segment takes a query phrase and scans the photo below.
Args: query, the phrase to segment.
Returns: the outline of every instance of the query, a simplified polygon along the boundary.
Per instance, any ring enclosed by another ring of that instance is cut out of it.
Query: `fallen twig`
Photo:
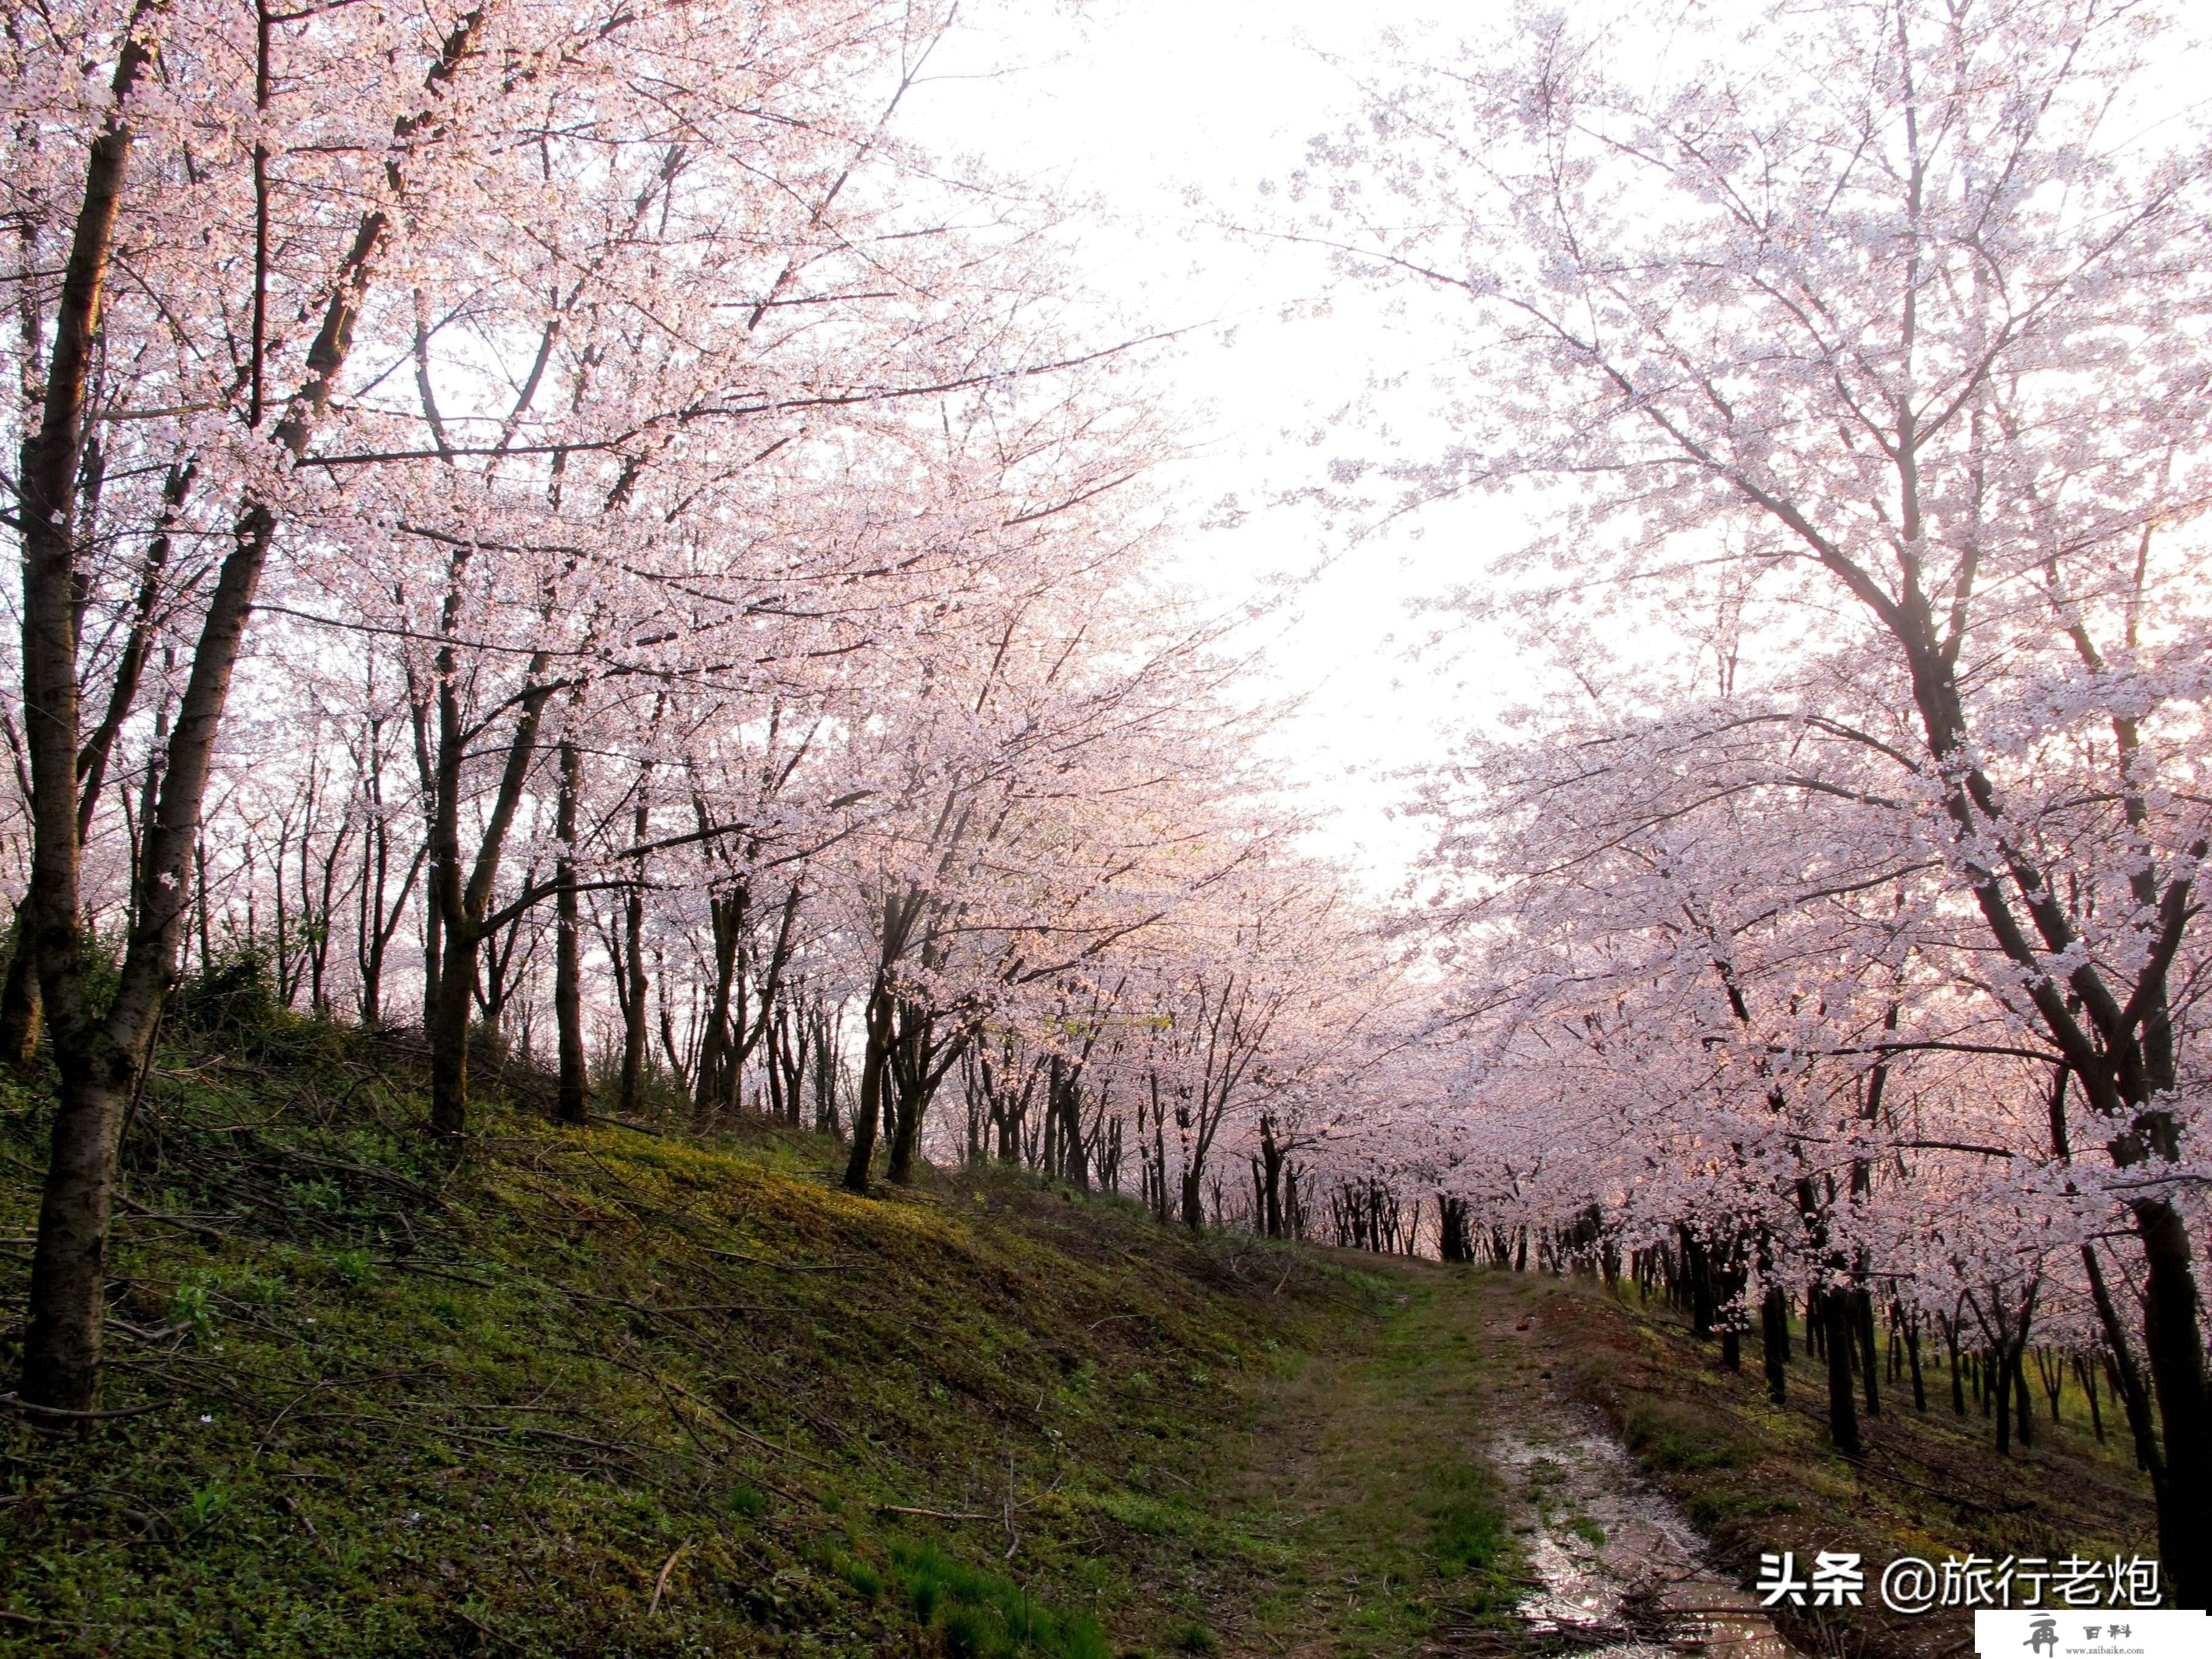
[[[429,1266],[414,1261],[407,1258],[374,1258],[375,1265],[395,1268],[403,1271],[462,1283],[478,1288],[491,1289],[499,1287],[492,1282],[450,1270]]]
[[[184,1217],[160,1212],[118,1192],[113,1197],[117,1206],[137,1217],[158,1221],[178,1227],[188,1232],[220,1241],[228,1241],[234,1236],[223,1231]]]
[[[999,1521],[1001,1516],[990,1513],[951,1512],[927,1508],[888,1504],[877,1504],[876,1513],[918,1516],[949,1521]]]
[[[648,1617],[656,1613],[664,1594],[670,1577],[678,1560],[690,1547],[691,1540],[687,1539],[679,1544],[663,1564],[657,1576],[647,1612]]]
[[[159,1401],[135,1407],[109,1410],[79,1410],[46,1407],[25,1401],[13,1392],[0,1395],[0,1408],[40,1417],[77,1421],[102,1420],[137,1417],[159,1410],[167,1402]]]
[[[735,1261],[777,1271],[796,1273],[866,1271],[870,1264],[857,1262],[810,1264],[781,1262],[743,1253],[702,1246],[698,1247],[705,1253],[721,1259]]]

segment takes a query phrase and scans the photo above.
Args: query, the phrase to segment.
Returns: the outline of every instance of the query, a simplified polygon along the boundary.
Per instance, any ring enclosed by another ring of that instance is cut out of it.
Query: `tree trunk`
[[[2160,1551],[2181,1607],[2212,1606],[2212,1514],[2204,1499],[2212,1490],[2212,1431],[2204,1374],[2205,1358],[2198,1322],[2198,1300],[2186,1230],[2178,1212],[2165,1200],[2148,1200],[2134,1206],[2146,1261],[2144,1340],[2163,1435],[2163,1478],[2159,1489]]]
[[[0,1061],[21,1073],[28,1073],[35,1063],[42,1023],[42,1011],[33,945],[20,907],[13,927],[10,959],[4,983],[0,985]]]
[[[1877,1418],[1880,1414],[1878,1383],[1879,1356],[1872,1297],[1868,1290],[1862,1288],[1855,1292],[1856,1328],[1861,1353],[1861,1369],[1867,1415]]]
[[[1790,1359],[1787,1301],[1780,1288],[1768,1288],[1761,1299],[1761,1340],[1765,1375],[1769,1398],[1778,1406],[1786,1403],[1788,1364]]]
[[[432,1057],[431,1130],[440,1138],[456,1139],[466,1133],[468,1112],[468,1024],[477,971],[477,942],[471,928],[451,926],[446,930],[443,952],[437,976],[437,1002],[427,1018]]]
[[[2122,1401],[2139,1467],[2148,1474],[2164,1514],[2165,1465],[2153,1426],[2151,1402],[2106,1280],[2094,1243],[2081,1246],[2081,1255],[2093,1299],[2104,1330],[2115,1393]]]
[[[1996,1410],[1995,1443],[1998,1456],[2009,1456],[2011,1449],[2012,1419],[2011,1356],[2008,1351],[2001,1350],[1992,1352],[1990,1369],[1993,1375],[1988,1387]]]
[[[1855,1459],[1862,1454],[1851,1372],[1851,1356],[1854,1346],[1854,1292],[1842,1286],[1831,1286],[1823,1292],[1821,1299],[1829,1389],[1829,1421],[1832,1443],[1841,1455]]]
[[[67,1410],[91,1410],[98,1381],[117,1133],[130,1080],[99,1076],[73,1054],[65,1066],[41,1207],[29,1318],[24,1339],[23,1398]]]
[[[624,1024],[620,1085],[620,1111],[632,1119],[642,1113],[642,1087],[647,1040],[647,985],[642,939],[645,901],[641,889],[634,885],[626,896],[623,939],[629,994],[623,1010]]]
[[[1279,1239],[1285,1236],[1284,1217],[1281,1199],[1281,1176],[1285,1151],[1276,1141],[1273,1115],[1263,1115],[1261,1121],[1261,1162],[1263,1182],[1264,1220],[1266,1237]],[[1440,1194],[1440,1227],[1449,1219],[1443,1215],[1443,1200]]]
[[[582,1018],[580,924],[574,853],[578,805],[583,781],[580,753],[572,738],[560,744],[556,835],[562,848],[556,867],[556,975],[555,999],[558,1059],[557,1116],[565,1123],[583,1124],[588,1121],[590,1094]]]
[[[842,1183],[848,1191],[862,1194],[868,1193],[878,1126],[881,1117],[891,1036],[892,1000],[888,988],[879,981],[872,989],[865,1012],[866,1038],[858,1106],[854,1115],[853,1144]]]

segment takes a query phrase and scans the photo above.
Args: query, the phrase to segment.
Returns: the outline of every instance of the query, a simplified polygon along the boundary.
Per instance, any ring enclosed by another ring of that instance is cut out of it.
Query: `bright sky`
[[[1258,248],[1204,228],[1210,215],[1243,216],[1257,206],[1259,181],[1282,179],[1300,164],[1306,139],[1346,119],[1357,105],[1351,70],[1387,27],[1417,33],[1439,0],[1103,0],[1076,17],[1047,0],[998,0],[931,60],[932,82],[908,108],[909,132],[941,151],[976,155],[994,170],[1054,182],[1064,194],[1097,202],[1082,234],[1087,279],[1153,326],[1216,323],[1194,333],[1165,367],[1206,443],[1183,483],[1194,508],[1233,496],[1246,513],[1234,526],[1189,530],[1192,576],[1226,597],[1334,560],[1296,594],[1293,617],[1276,629],[1267,652],[1283,686],[1307,701],[1276,741],[1285,767],[1338,815],[1327,849],[1353,858],[1376,886],[1391,886],[1420,838],[1418,827],[1388,820],[1382,808],[1398,789],[1384,775],[1437,753],[1436,720],[1468,713],[1465,670],[1406,660],[1403,646],[1429,625],[1408,621],[1407,602],[1446,587],[1519,533],[1510,516],[1480,509],[1348,548],[1307,508],[1271,505],[1279,493],[1322,482],[1331,457],[1374,449],[1357,431],[1316,432],[1365,388],[1371,373],[1423,368],[1408,337],[1392,334],[1372,296],[1353,290],[1330,315],[1306,315],[1328,277],[1321,260],[1288,247]],[[1490,684],[1512,671],[1492,653],[1478,669]],[[1479,14],[1464,4],[1454,14],[1463,27]]]

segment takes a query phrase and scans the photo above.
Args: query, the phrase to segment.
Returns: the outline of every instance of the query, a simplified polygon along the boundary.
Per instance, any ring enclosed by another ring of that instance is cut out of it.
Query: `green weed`
[[[740,1481],[732,1488],[727,1502],[730,1512],[747,1520],[757,1519],[766,1512],[768,1503],[766,1496],[758,1488]]]
[[[1624,1435],[1631,1449],[1662,1470],[1698,1470],[1731,1467],[1738,1462],[1742,1451],[1723,1423],[1711,1415],[1662,1398],[1638,1400],[1627,1413]]]
[[[1008,1659],[1009,1656],[1035,1654],[1058,1659],[1109,1659],[1109,1650],[1097,1622],[1085,1615],[1065,1615],[1031,1597],[1026,1588],[1008,1578],[951,1559],[933,1543],[894,1540],[890,1547],[893,1577],[909,1601],[918,1622],[938,1628],[947,1659]]]

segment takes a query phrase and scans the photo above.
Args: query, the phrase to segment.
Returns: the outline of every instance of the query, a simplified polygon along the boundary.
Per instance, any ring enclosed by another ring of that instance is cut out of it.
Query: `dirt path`
[[[1529,1315],[1546,1288],[1542,1280],[1394,1264],[1378,1267],[1394,1304],[1377,1340],[1363,1353],[1317,1356],[1284,1384],[1217,1481],[1217,1514],[1241,1542],[1236,1563],[1210,1586],[1206,1638],[1237,1659],[1389,1659],[1406,1655],[1503,1655],[1571,1650],[1606,1659],[1650,1659],[1692,1650],[1721,1659],[1784,1659],[1790,1653],[1740,1590],[1701,1570],[1703,1544],[1685,1518],[1637,1478],[1624,1450],[1593,1413],[1559,1397],[1550,1376],[1554,1354]]]
[[[1686,1516],[1639,1477],[1619,1439],[1595,1411],[1562,1396],[1551,1382],[1559,1352],[1533,1316],[1549,1288],[1541,1279],[1497,1275],[1469,1282],[1485,1354],[1490,1460],[1510,1503],[1526,1567],[1541,1583],[1517,1607],[1529,1637],[1566,1636],[1597,1659],[1647,1659],[1688,1650],[1717,1659],[1784,1659],[1792,1652],[1748,1595],[1706,1566],[1708,1550]]]

